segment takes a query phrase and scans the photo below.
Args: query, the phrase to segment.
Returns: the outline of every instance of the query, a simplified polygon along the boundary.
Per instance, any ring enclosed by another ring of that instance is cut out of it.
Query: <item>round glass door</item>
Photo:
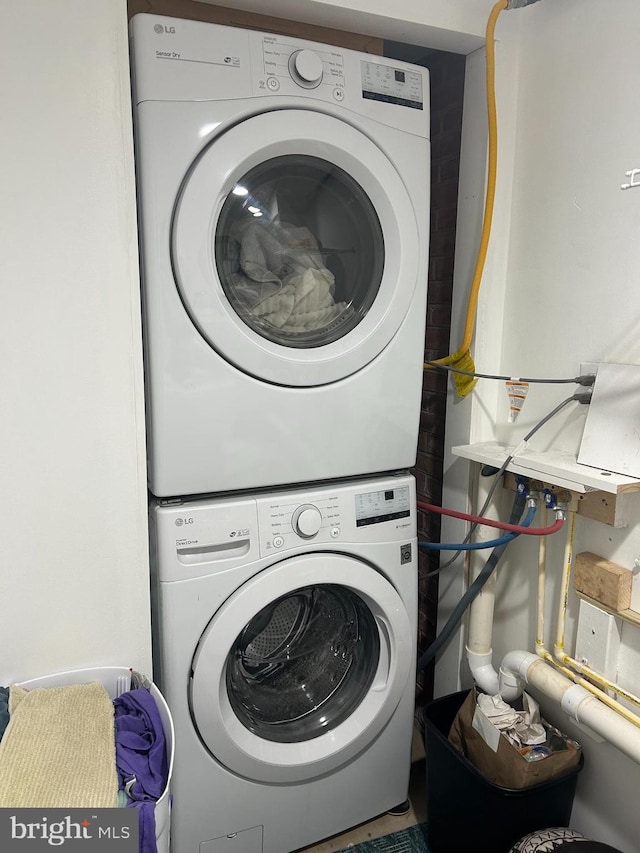
[[[231,306],[253,331],[275,343],[292,347],[322,346],[337,340],[352,330],[368,312],[379,290],[384,266],[384,238],[375,208],[361,186],[342,169],[328,161],[307,155],[286,155],[260,164],[241,177],[223,204],[215,235],[215,258],[221,285]]]
[[[312,739],[335,727],[348,718],[370,689],[378,665],[379,653],[378,631],[373,615],[362,599],[349,590],[336,585],[318,585],[304,588],[282,597],[261,610],[246,626],[235,641],[227,659],[226,684],[231,706],[241,722],[253,733],[270,741],[297,742]]]
[[[364,561],[337,553],[314,553],[285,559],[245,581],[215,612],[200,639],[193,658],[189,692],[190,713],[203,744],[217,761],[244,778],[276,784],[313,778],[343,765],[373,741],[391,718],[406,689],[411,690],[415,646],[411,618],[401,597],[389,580]]]
[[[421,254],[416,215],[407,188],[410,180],[367,135],[335,117],[304,110],[283,109],[253,116],[215,136],[200,154],[185,177],[177,199],[172,222],[171,259],[176,285],[188,316],[208,345],[237,369],[265,382],[293,387],[314,387],[344,379],[365,367],[385,350],[407,316],[416,287]]]

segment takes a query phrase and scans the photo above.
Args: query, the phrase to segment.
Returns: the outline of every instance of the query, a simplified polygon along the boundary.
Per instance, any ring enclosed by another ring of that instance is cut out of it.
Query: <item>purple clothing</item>
[[[168,768],[164,730],[156,703],[148,690],[141,688],[126,692],[114,700],[115,725],[116,764],[121,789],[125,789],[131,801],[130,806],[138,808],[140,837],[139,846],[140,853],[156,853],[155,824],[155,801],[160,798],[167,784]]]

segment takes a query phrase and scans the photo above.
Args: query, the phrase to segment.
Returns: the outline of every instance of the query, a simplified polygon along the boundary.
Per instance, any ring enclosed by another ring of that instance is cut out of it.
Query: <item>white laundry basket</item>
[[[97,682],[103,685],[113,700],[131,689],[132,671],[129,667],[112,667],[90,668],[60,672],[18,683],[20,687],[27,689],[45,688]],[[167,703],[156,685],[150,681],[149,690],[156,703],[163,725],[166,744],[168,769],[167,784],[162,795],[157,801],[155,807],[156,841],[158,853],[169,853],[170,845],[170,827],[171,809],[170,782],[173,768],[175,739],[173,721]]]

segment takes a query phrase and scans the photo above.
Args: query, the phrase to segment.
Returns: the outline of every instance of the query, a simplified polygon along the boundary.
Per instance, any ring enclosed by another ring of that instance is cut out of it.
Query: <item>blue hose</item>
[[[479,593],[493,572],[507,547],[508,541],[493,550],[479,574],[456,605],[442,630],[420,658],[417,664],[417,673],[423,671],[449,639],[455,630],[465,611]],[[517,525],[525,508],[527,497],[525,493],[517,492],[514,501],[509,522]],[[529,526],[535,514],[535,507],[531,507],[522,523],[525,526]],[[520,534],[511,534],[515,536]]]
[[[464,551],[479,550],[498,547],[511,541],[521,534],[513,532],[507,534],[500,538],[489,540],[483,542],[465,543],[438,543],[418,542],[418,548],[425,550],[432,550],[436,551],[449,550]],[[530,526],[535,515],[536,508],[532,507],[525,518],[522,522],[522,526]]]
[[[419,549],[435,551],[463,551],[480,550],[497,547],[513,540],[519,534],[511,533],[499,538],[482,542],[464,543],[441,543],[419,542],[418,545]]]

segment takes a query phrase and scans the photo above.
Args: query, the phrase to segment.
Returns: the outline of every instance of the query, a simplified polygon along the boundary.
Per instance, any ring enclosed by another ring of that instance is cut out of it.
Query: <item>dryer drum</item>
[[[215,255],[220,283],[233,310],[259,335],[284,346],[300,348],[326,345],[349,333],[368,312],[378,293],[384,269],[384,236],[374,205],[362,187],[348,174],[335,164],[314,156],[298,154],[272,158],[253,168],[240,178],[222,206],[216,230]]]
[[[243,725],[260,737],[277,742],[297,742],[315,738],[338,725],[350,716],[370,689],[378,664],[380,647],[378,629],[372,613],[360,597],[344,587],[326,584],[302,588],[275,601],[261,611],[247,624],[234,643],[227,659],[226,686],[231,706]]]

